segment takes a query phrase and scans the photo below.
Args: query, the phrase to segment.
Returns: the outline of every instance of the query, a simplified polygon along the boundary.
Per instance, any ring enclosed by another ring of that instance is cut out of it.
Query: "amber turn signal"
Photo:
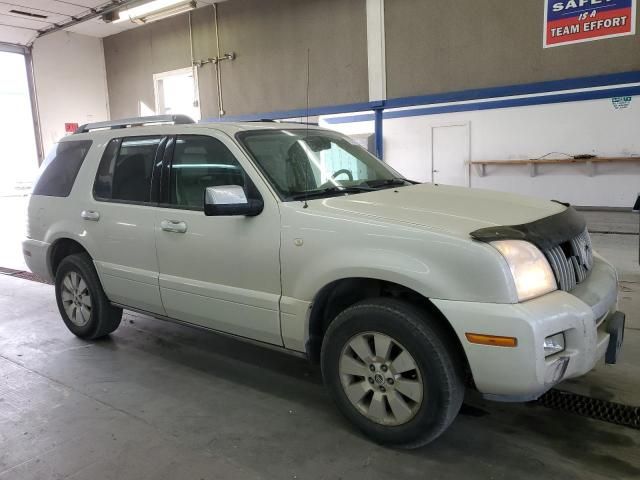
[[[473,333],[466,333],[465,335],[467,339],[470,343],[493,346],[506,347],[510,347],[512,348],[517,346],[517,338],[513,337],[496,336],[492,335],[488,335]]]

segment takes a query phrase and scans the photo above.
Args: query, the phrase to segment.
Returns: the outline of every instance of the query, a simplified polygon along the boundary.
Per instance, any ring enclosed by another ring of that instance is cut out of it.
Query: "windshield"
[[[237,136],[283,199],[292,200],[370,191],[375,189],[406,185],[410,183],[375,157],[349,139],[337,133],[313,129],[308,131],[302,129],[284,130],[270,130],[240,132]]]

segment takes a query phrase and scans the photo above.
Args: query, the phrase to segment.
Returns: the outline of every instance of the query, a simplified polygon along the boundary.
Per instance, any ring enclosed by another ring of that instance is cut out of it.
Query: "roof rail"
[[[261,122],[266,123],[293,123],[305,125],[315,126],[319,126],[320,125],[316,122],[309,122],[293,120],[279,119],[258,119],[254,120],[247,120],[248,123],[252,123],[256,122],[257,123]]]
[[[131,118],[127,118],[118,120],[99,122],[85,124],[80,126],[74,133],[85,133],[92,130],[103,129],[116,129],[147,125],[148,124],[171,123],[176,125],[181,124],[195,124],[194,120],[185,115],[158,115],[156,116],[151,116]]]

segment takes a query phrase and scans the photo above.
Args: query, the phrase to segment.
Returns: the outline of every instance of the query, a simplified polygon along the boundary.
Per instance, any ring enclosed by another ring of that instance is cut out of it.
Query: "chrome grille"
[[[544,252],[554,273],[560,289],[566,291],[570,291],[586,279],[593,266],[593,254],[590,236],[586,228],[583,232],[573,238],[554,247],[548,249]]]

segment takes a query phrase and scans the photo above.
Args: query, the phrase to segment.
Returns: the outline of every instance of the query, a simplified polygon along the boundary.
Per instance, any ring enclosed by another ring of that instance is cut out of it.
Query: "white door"
[[[445,125],[432,127],[432,182],[438,184],[461,186],[469,186],[468,180],[469,142],[469,124],[456,124],[454,125]]]
[[[279,315],[279,302],[281,293],[280,272],[280,217],[277,202],[265,187],[256,186],[264,201],[264,210],[256,217],[236,216],[205,216],[203,209],[205,187],[239,184],[248,192],[254,191],[246,173],[248,164],[242,165],[238,159],[246,160],[238,147],[229,138],[204,135],[178,135],[172,148],[174,158],[163,179],[162,202],[156,213],[156,240],[159,268],[159,281],[163,304],[169,316],[213,329],[282,346]]]
[[[155,247],[154,218],[155,207],[151,197],[152,182],[154,166],[160,157],[158,151],[162,152],[164,137],[160,135],[114,138],[107,145],[102,156],[94,184],[93,194],[83,198],[77,210],[82,213],[83,223],[88,238],[97,240],[94,260],[107,296],[111,301],[153,313],[164,315],[158,283],[158,266]]]
[[[198,87],[196,69],[188,68],[155,74],[153,75],[156,106],[156,111],[158,115],[171,114],[183,114],[188,116],[196,121],[200,121],[200,113]]]

